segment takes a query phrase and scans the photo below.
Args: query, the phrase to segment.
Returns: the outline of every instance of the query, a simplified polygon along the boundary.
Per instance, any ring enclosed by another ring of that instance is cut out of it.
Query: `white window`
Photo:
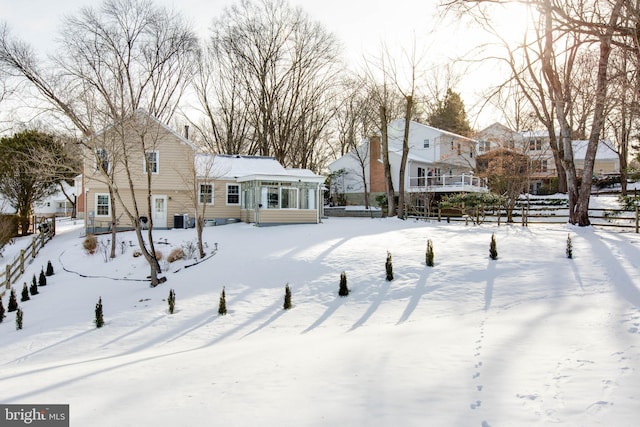
[[[430,140],[428,139],[424,139],[423,144],[423,148],[429,148],[430,146]]]
[[[145,152],[145,156],[144,171],[146,173],[150,170],[152,174],[157,174],[159,171],[159,151],[149,151]]]
[[[96,194],[96,216],[110,216],[110,199],[108,194]]]
[[[226,204],[229,205],[236,205],[240,204],[240,186],[236,184],[227,184],[227,200]]]
[[[298,188],[282,187],[281,190],[281,198],[280,207],[283,209],[298,209]]]
[[[213,204],[213,184],[200,184],[199,187],[199,202],[202,204]]]
[[[102,148],[97,148],[95,152],[96,160],[95,169],[98,170],[102,169],[106,173],[108,173],[110,165],[109,162],[108,153],[106,149]]]
[[[300,193],[301,200],[301,204],[300,209],[316,209],[315,202],[316,190],[312,189],[303,189]]]

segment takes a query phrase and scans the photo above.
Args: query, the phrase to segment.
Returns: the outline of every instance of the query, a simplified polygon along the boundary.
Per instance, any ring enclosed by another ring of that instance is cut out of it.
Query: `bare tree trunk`
[[[408,142],[413,105],[413,100],[412,96],[405,96],[406,103],[403,142],[403,149],[399,171],[399,200],[398,207],[399,211],[398,215],[402,218],[406,218],[405,189],[405,173],[409,150]]]
[[[596,154],[600,138],[600,133],[604,124],[604,113],[608,80],[608,73],[609,59],[611,51],[611,45],[614,29],[619,17],[624,0],[617,0],[610,16],[608,25],[604,34],[600,36],[600,54],[598,62],[598,72],[596,92],[596,100],[588,145],[584,163],[584,167],[579,197],[577,205],[577,217],[579,226],[586,226],[590,225],[588,210],[591,191],[593,172]]]
[[[388,124],[386,106],[380,106],[379,110],[379,114],[381,126],[381,140],[383,159],[383,165],[385,177],[388,212],[388,216],[396,216],[395,196],[389,160],[388,137],[388,132],[387,128]]]

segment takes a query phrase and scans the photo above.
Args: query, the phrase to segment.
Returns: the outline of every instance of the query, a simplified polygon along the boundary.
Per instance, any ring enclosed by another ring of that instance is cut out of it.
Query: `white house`
[[[409,152],[405,173],[405,191],[409,193],[440,193],[487,191],[483,182],[472,175],[475,165],[475,140],[413,121],[411,121],[409,133]],[[331,163],[328,167],[332,174],[331,191],[333,197],[345,198],[341,202],[352,205],[364,204],[365,184],[369,195],[370,204],[377,195],[386,193],[380,137],[376,135],[361,142],[358,147]],[[388,125],[389,147],[389,160],[394,188],[397,192],[399,186],[404,130],[404,119],[397,119]]]

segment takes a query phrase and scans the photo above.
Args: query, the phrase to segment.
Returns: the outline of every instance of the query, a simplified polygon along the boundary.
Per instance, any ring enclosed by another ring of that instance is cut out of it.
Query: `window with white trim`
[[[204,204],[213,204],[213,184],[200,184],[199,187],[199,203]]]
[[[145,153],[144,172],[146,173],[150,170],[152,174],[157,174],[159,171],[159,151],[149,151]]]
[[[428,139],[424,139],[423,144],[423,148],[430,148],[430,140]]]
[[[298,209],[298,188],[288,187],[281,187],[281,196],[280,207],[283,209]]]
[[[236,184],[227,184],[227,192],[226,197],[227,199],[226,204],[229,205],[239,205],[240,203],[240,186]]]
[[[108,194],[96,194],[96,216],[110,216],[110,199]]]
[[[103,148],[96,148],[95,153],[96,159],[95,169],[98,170],[102,169],[105,173],[109,173],[109,168],[110,166],[108,154],[107,150]]]

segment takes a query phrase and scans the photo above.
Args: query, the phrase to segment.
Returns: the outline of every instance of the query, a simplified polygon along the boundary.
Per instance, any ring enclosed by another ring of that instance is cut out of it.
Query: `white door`
[[[167,228],[167,196],[161,195],[157,196],[152,196],[153,217],[153,221],[154,227],[163,228]]]

